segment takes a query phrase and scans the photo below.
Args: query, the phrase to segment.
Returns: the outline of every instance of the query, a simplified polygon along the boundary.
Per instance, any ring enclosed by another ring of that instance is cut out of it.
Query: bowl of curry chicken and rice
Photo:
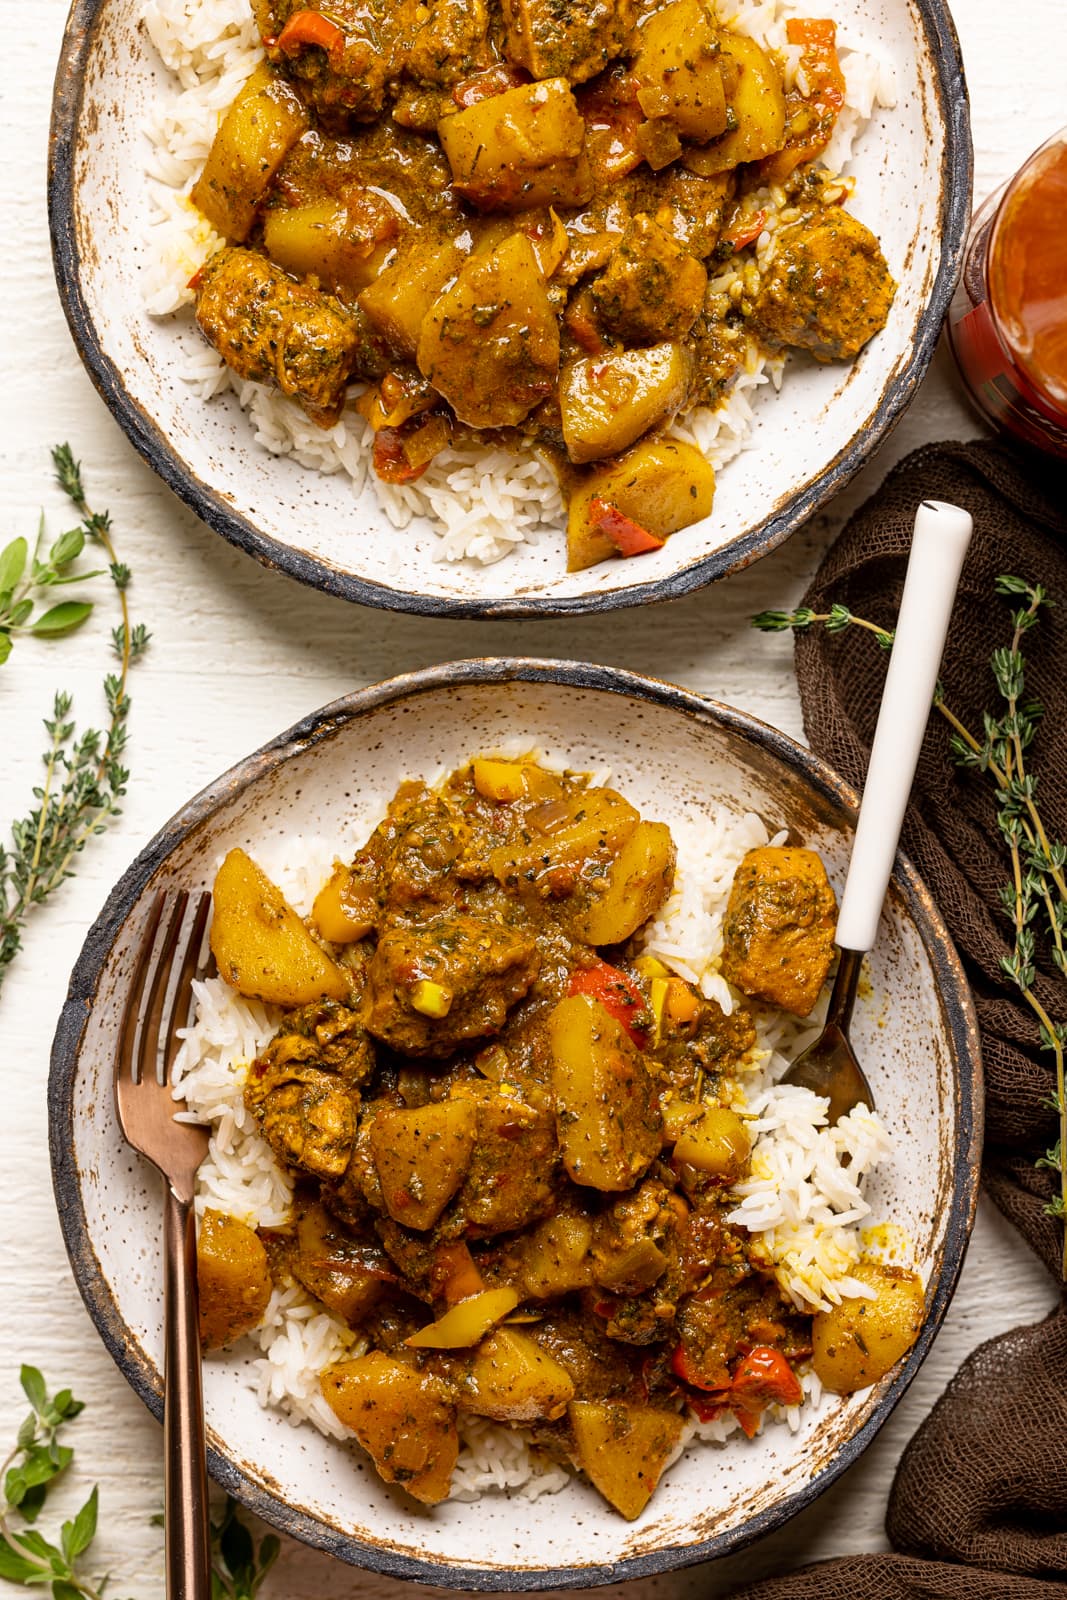
[[[208,523],[264,561],[331,592],[386,606],[469,615],[597,609],[675,595],[743,566],[781,541],[861,464],[910,398],[930,356],[955,278],[969,204],[970,158],[962,68],[950,19],[940,0],[836,0],[813,16],[802,0],[617,0],[562,9],[548,0],[415,4],[415,0],[80,0],[73,9],[57,83],[49,193],[58,282],[73,333],[97,385],[149,462]]]
[[[200,982],[181,1058],[175,1109],[211,1124],[211,1147],[198,1179],[200,1299],[211,1473],[274,1525],[359,1565],[465,1589],[577,1587],[647,1574],[725,1553],[786,1520],[858,1456],[909,1384],[941,1321],[959,1269],[976,1199],[980,1069],[973,1013],[958,961],[928,896],[905,861],[898,862],[852,1032],[877,1100],[829,1127],[825,1102],[780,1080],[817,1025],[832,961],[835,910],[850,846],[853,796],[814,756],[746,715],[630,674],[583,665],[500,660],[434,668],[338,700],[232,770],[182,810],[125,874],[86,941],[55,1042],[50,1092],[53,1171],[64,1232],[79,1286],[106,1345],[140,1396],[161,1412],[159,1185],[122,1143],[109,1090],[115,1037],[136,950],[155,896],[165,886],[212,889],[214,974]]]

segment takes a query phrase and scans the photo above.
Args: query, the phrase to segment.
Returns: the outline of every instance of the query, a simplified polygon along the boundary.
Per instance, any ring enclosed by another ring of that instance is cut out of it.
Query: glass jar
[[[1067,459],[1067,133],[1064,129],[1033,154],[1017,175],[975,213],[966,245],[962,278],[949,314],[949,341],[972,398],[987,420],[1026,443]]]

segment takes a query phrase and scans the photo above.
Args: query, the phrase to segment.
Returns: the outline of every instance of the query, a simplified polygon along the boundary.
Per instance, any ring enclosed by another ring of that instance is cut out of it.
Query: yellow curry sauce
[[[745,1231],[727,1222],[730,1188],[747,1172],[751,1139],[724,1086],[756,1042],[751,1011],[740,1003],[731,1015],[641,951],[641,931],[669,894],[677,862],[669,828],[644,818],[619,793],[524,762],[476,759],[436,789],[405,782],[366,845],[323,885],[306,926],[244,851],[231,851],[216,877],[212,944],[221,976],[243,994],[283,1007],[284,1021],[246,1078],[245,1101],[296,1189],[291,1223],[259,1233],[210,1213],[200,1241],[202,1334],[209,1347],[225,1344],[259,1322],[272,1283],[297,1282],[365,1343],[364,1352],[323,1373],[323,1395],[369,1453],[382,1477],[430,1504],[447,1496],[464,1414],[522,1426],[545,1456],[578,1467],[625,1517],[639,1515],[681,1437],[685,1408],[705,1418],[731,1411],[752,1435],[766,1406],[801,1402],[797,1366],[812,1356],[813,1323],[787,1300]],[[834,900],[818,855],[804,849],[752,850],[738,870],[726,920],[724,966],[744,992],[799,1012],[810,1010],[831,962]],[[871,1265],[872,1303],[859,1324],[844,1309],[818,1337],[823,1381],[841,1389],[875,1381],[915,1336],[923,1298],[911,1275]],[[852,1325],[873,1335],[858,1371]]]
[[[556,466],[568,501],[568,568],[659,548],[669,534],[709,514],[715,485],[712,468],[693,444],[665,437],[677,416],[726,397],[752,351],[806,350],[818,360],[850,360],[885,322],[895,288],[874,235],[840,206],[844,192],[819,165],[845,95],[832,21],[791,19],[786,30],[800,64],[788,84],[784,61],[718,23],[706,0],[597,0],[569,7],[547,0],[347,0],[309,7],[292,0],[252,0],[267,54],[227,112],[191,197],[226,243],[195,278],[199,328],[239,376],[274,384],[324,427],[338,420],[351,382],[367,385],[356,403],[375,428],[374,467],[386,481],[413,481],[453,439],[488,438],[535,448]],[[766,227],[777,227],[774,262],[758,273],[753,248]],[[732,264],[737,292],[708,288]]]

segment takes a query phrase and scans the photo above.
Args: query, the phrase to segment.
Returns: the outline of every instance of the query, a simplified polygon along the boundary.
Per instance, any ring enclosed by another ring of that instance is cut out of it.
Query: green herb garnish
[[[34,600],[26,588],[47,588],[69,581],[68,568],[87,542],[102,547],[108,559],[107,571],[118,594],[121,619],[111,638],[120,669],[105,676],[104,691],[108,717],[107,728],[79,733],[70,717],[72,698],[66,691],[55,694],[51,718],[43,719],[49,743],[43,755],[44,781],[32,791],[35,804],[25,816],[11,823],[11,850],[0,844],[0,985],[21,944],[21,929],[32,908],[43,903],[74,870],[74,860],[92,836],[103,831],[109,820],[118,815],[129,774],[123,763],[129,702],[127,680],[130,666],[145,651],[150,637],[143,626],[131,626],[127,596],[131,570],[117,559],[108,513],[93,513],[86,502],[80,470],[67,444],[51,452],[58,482],[82,518],[78,527],[59,537],[43,563],[35,551],[26,576],[28,548],[17,539],[0,554],[0,662],[10,653],[13,634],[20,631],[57,635],[79,626],[92,609],[88,602],[64,602],[31,621]]]
[[[67,1388],[50,1397],[42,1374],[33,1366],[23,1365],[19,1379],[31,1408],[18,1433],[16,1442],[0,1469],[0,1577],[15,1585],[49,1591],[55,1600],[103,1600],[107,1576],[88,1578],[81,1569],[81,1561],[89,1551],[97,1531],[99,1500],[95,1486],[77,1514],[61,1526],[57,1543],[46,1538],[35,1525],[53,1481],[70,1467],[75,1451],[58,1440],[61,1430],[85,1409]],[[254,1600],[281,1549],[275,1535],[264,1536],[257,1545],[229,1496],[219,1522],[211,1522],[212,1600]]]

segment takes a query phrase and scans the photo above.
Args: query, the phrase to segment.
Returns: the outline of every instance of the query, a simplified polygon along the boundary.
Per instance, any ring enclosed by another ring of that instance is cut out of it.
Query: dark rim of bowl
[[[910,0],[920,16],[936,74],[934,90],[946,139],[940,175],[941,258],[930,295],[915,332],[907,361],[890,379],[872,415],[831,462],[758,527],[671,576],[618,589],[571,596],[496,596],[462,599],[398,590],[353,575],[261,533],[185,465],[160,428],[127,391],[120,371],[105,350],[86,303],[81,282],[82,267],[75,227],[75,165],[86,67],[107,0],[73,0],[56,74],[49,145],[48,204],[54,268],[59,294],[76,347],[98,392],[149,466],[210,527],[263,564],[333,596],[376,607],[424,615],[481,618],[593,613],[674,599],[742,569],[780,545],[862,467],[908,405],[931,360],[960,270],[971,205],[972,155],[965,76],[957,34],[944,0]]]
[[[180,841],[225,803],[275,771],[292,753],[332,737],[341,727],[383,706],[461,686],[543,683],[626,696],[721,727],[795,771],[848,822],[855,818],[857,795],[827,764],[779,731],[744,713],[675,686],[617,669],[566,661],[488,658],[447,664],[415,672],[349,694],[299,722],[201,791],[149,843],[118,882],[89,933],[73,972],[53,1044],[48,1092],[50,1150],[54,1189],[64,1240],[80,1292],[108,1351],[133,1388],[158,1419],[163,1414],[160,1376],[128,1333],[96,1258],[86,1220],[74,1147],[74,1085],[82,1041],[97,988],[120,929],[146,887]],[[364,1542],[292,1507],[249,1477],[230,1458],[211,1446],[208,1452],[210,1473],[227,1492],[274,1527],[351,1564],[409,1580],[467,1590],[496,1592],[579,1588],[653,1575],[735,1551],[780,1526],[830,1486],[864,1451],[912,1382],[937,1333],[956,1285],[977,1204],[983,1113],[980,1047],[975,1012],[959,957],[925,886],[908,860],[898,852],[893,878],[931,962],[954,1062],[955,1143],[951,1200],[932,1301],[920,1337],[864,1424],[802,1489],[736,1528],[694,1545],[668,1547],[608,1564],[553,1569],[465,1567],[418,1559]]]

